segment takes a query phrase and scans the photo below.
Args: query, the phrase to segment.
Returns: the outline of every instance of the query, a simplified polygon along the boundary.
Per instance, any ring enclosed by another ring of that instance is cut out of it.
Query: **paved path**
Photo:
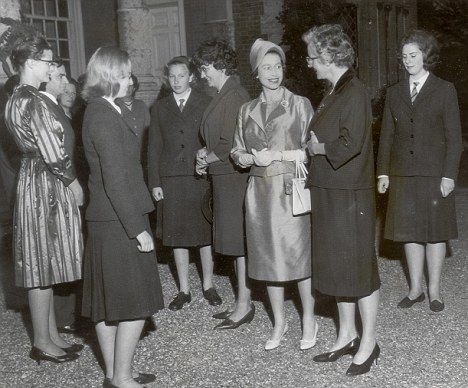
[[[380,362],[368,375],[349,379],[344,373],[351,361],[351,357],[345,357],[337,362],[326,365],[313,363],[312,357],[330,346],[335,338],[335,326],[333,318],[334,305],[327,299],[321,299],[317,307],[320,328],[316,347],[303,353],[298,349],[301,332],[296,306],[298,293],[292,287],[286,307],[290,328],[281,347],[271,352],[264,352],[263,347],[270,330],[271,324],[262,302],[265,298],[262,284],[257,284],[256,303],[257,313],[252,323],[234,331],[217,332],[212,330],[215,321],[209,317],[218,309],[208,306],[202,296],[196,268],[193,264],[190,271],[193,301],[189,307],[175,313],[165,310],[153,317],[158,327],[140,342],[135,359],[137,370],[157,373],[157,381],[153,387],[468,387],[467,313],[468,194],[468,189],[457,192],[460,239],[450,243],[452,255],[445,263],[442,284],[446,308],[444,312],[436,314],[429,310],[427,301],[416,305],[410,310],[398,310],[395,305],[406,293],[406,282],[399,257],[402,250],[391,250],[390,258],[378,258],[382,281],[378,328],[378,340],[382,350]],[[99,387],[104,377],[95,355],[96,347],[93,336],[75,339],[88,344],[78,361],[61,365],[44,363],[39,366],[28,358],[30,343],[21,312],[6,308],[6,298],[10,304],[21,304],[21,291],[12,292],[10,271],[4,245],[1,273],[3,292],[0,304],[0,387]],[[226,303],[232,302],[232,294],[225,265],[218,265],[215,281]],[[171,272],[166,262],[159,265],[166,303],[170,301],[176,290]]]

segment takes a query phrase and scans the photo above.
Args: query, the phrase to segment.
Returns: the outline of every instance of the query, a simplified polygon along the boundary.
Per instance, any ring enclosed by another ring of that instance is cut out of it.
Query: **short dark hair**
[[[118,93],[120,89],[118,78],[130,71],[131,67],[130,59],[127,52],[116,47],[107,46],[98,48],[91,58],[87,66],[85,81],[81,94],[83,99],[87,100],[91,98],[107,96],[115,97]]]
[[[428,32],[424,30],[414,30],[409,33],[402,38],[400,45],[400,55],[401,55],[403,47],[408,44],[416,44],[422,52],[423,56],[423,65],[426,70],[432,70],[438,65],[439,61],[439,54],[440,50],[439,45],[437,39],[433,35]]]
[[[45,50],[52,50],[52,48],[44,37],[39,35],[32,36],[18,39],[15,43],[10,57],[14,70],[20,72],[23,67],[28,59],[41,59],[42,56]]]
[[[137,77],[132,73],[131,76],[133,84],[133,93],[134,95],[136,91],[138,91],[140,85]]]
[[[164,74],[167,78],[169,75],[169,71],[171,66],[178,65],[184,65],[186,66],[188,70],[190,75],[194,74],[195,68],[195,66],[193,62],[186,56],[177,56],[173,58],[164,66]]]
[[[217,39],[213,39],[203,42],[196,51],[193,57],[193,61],[197,67],[204,65],[208,65],[212,64],[215,69],[220,70],[225,69],[225,74],[229,76],[237,73],[238,60],[236,52],[232,48],[225,40]]]

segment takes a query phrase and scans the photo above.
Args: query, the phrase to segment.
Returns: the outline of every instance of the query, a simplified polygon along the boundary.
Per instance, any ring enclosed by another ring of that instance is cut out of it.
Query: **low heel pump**
[[[380,348],[377,343],[376,344],[371,354],[367,360],[363,363],[362,364],[358,364],[352,363],[348,369],[346,373],[346,375],[351,376],[355,376],[367,373],[369,372],[371,367],[374,362],[377,366],[379,355],[380,357]]]
[[[357,336],[356,338],[349,342],[348,344],[341,348],[331,352],[328,352],[317,355],[313,358],[313,361],[318,362],[332,362],[336,361],[343,356],[347,354],[355,354],[359,348],[360,340]]]
[[[61,356],[53,355],[43,351],[36,347],[33,347],[31,350],[29,355],[31,359],[35,360],[39,365],[41,361],[49,361],[55,363],[61,363],[68,362],[76,360],[80,355],[76,353],[67,353]]]

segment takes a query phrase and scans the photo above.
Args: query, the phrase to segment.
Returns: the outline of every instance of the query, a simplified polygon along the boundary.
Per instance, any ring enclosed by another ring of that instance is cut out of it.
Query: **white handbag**
[[[293,215],[300,215],[308,213],[311,211],[311,205],[310,190],[304,187],[307,179],[307,170],[303,162],[296,160],[295,165],[295,176],[292,180],[292,191],[293,211]]]

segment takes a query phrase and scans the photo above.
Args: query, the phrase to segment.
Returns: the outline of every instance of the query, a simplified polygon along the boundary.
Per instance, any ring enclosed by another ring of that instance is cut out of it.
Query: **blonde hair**
[[[129,56],[127,52],[116,47],[108,47],[99,47],[91,58],[87,66],[85,81],[82,92],[83,99],[88,100],[92,98],[107,96],[115,97],[119,92],[120,88],[119,79],[125,77],[127,73],[131,71],[131,64]]]

